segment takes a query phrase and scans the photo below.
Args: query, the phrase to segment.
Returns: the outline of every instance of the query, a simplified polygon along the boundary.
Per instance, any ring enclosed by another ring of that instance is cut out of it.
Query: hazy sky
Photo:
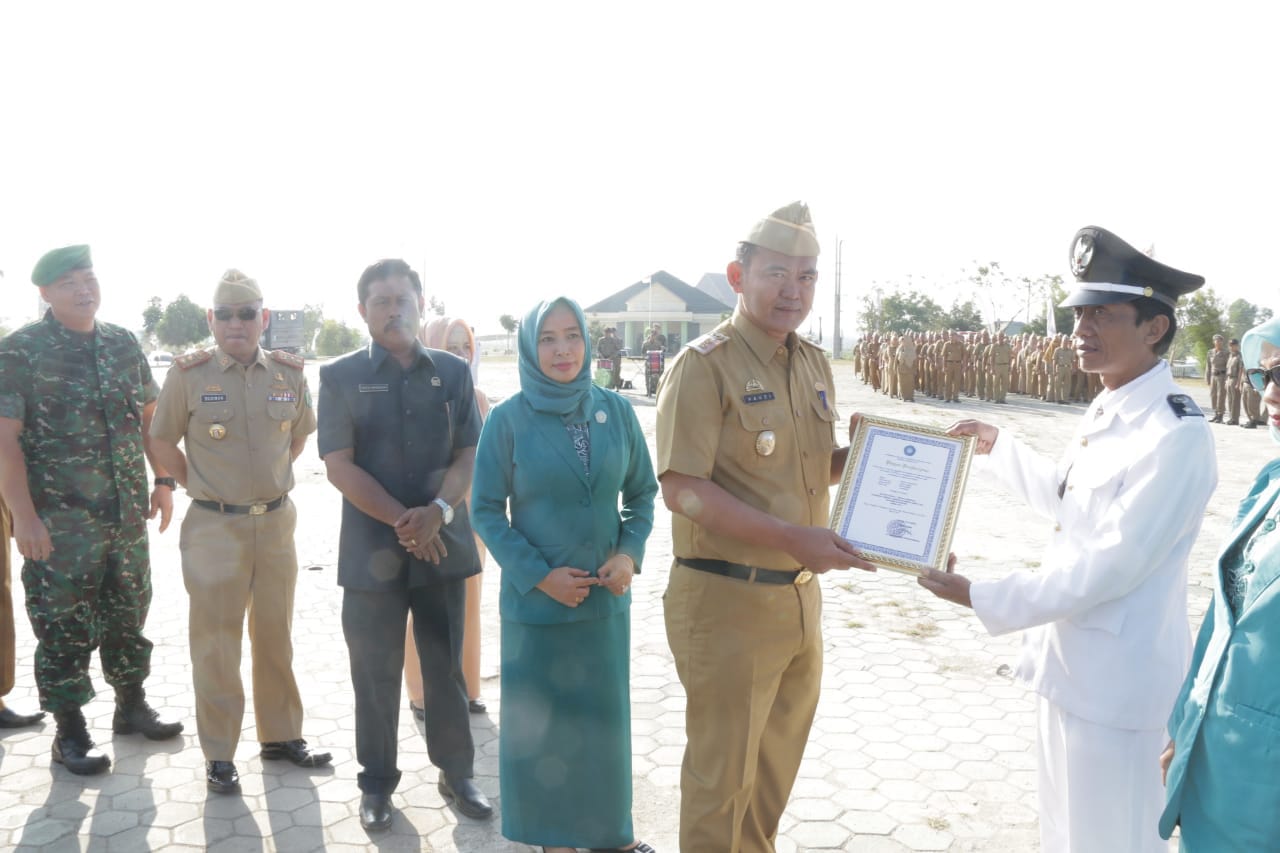
[[[541,296],[564,293],[588,303],[662,268],[692,284],[706,271],[721,271],[754,219],[796,198],[809,201],[824,247],[818,303],[829,331],[835,246],[842,239],[847,330],[861,293],[912,277],[945,306],[965,291],[951,282],[972,262],[997,260],[1014,275],[1066,274],[1070,238],[1083,224],[1103,225],[1171,265],[1205,275],[1217,294],[1280,309],[1272,258],[1280,211],[1277,7],[1264,3],[1059,3],[549,2],[366,3],[6,3],[0,9],[0,267],[6,275],[0,315],[13,326],[35,310],[30,268],[47,247],[89,241],[105,294],[101,317],[137,328],[147,297],[185,293],[204,305],[223,269],[233,265],[258,278],[272,307],[322,303],[328,315],[354,319],[354,283],[364,266],[382,256],[403,256],[422,272],[428,289],[482,332],[497,331],[500,313],[521,314]]]

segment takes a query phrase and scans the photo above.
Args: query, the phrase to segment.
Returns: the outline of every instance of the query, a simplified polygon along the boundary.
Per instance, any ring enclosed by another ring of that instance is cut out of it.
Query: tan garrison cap
[[[793,257],[816,257],[820,251],[809,210],[805,203],[797,201],[777,210],[757,223],[742,241]]]
[[[215,290],[213,301],[214,305],[230,305],[257,301],[263,299],[262,293],[256,281],[238,270],[229,268],[223,275]]]

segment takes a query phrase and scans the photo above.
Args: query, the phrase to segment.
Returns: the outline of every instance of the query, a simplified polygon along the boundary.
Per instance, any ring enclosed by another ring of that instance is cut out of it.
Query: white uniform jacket
[[[1056,465],[1003,430],[990,453],[990,470],[1053,526],[1041,568],[971,585],[974,610],[992,636],[1026,628],[1018,674],[1039,694],[1074,715],[1099,724],[1124,729],[1158,729],[1165,723],[1187,668],[1191,642],[1187,616],[1186,563],[1217,480],[1213,439],[1205,418],[1174,382],[1165,361],[1115,391],[1104,390],[1086,412],[1071,444]]]

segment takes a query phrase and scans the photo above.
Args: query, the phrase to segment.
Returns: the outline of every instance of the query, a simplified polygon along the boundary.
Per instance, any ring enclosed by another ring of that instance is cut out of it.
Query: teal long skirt
[[[530,845],[614,848],[633,842],[631,713],[629,688],[630,616],[626,611],[604,619],[549,625],[522,624],[503,619],[501,639],[501,701],[499,743],[499,771],[503,836]]]

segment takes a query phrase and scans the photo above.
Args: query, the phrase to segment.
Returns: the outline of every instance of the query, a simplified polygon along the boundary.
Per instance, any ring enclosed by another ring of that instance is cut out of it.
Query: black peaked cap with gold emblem
[[[1205,282],[1204,277],[1175,269],[1159,262],[1139,251],[1111,232],[1096,226],[1088,226],[1079,230],[1073,239],[1069,254],[1071,269],[1077,281],[1076,288],[1060,305],[1070,307],[1130,302],[1143,296],[1156,299],[1172,308],[1176,307],[1178,298],[1199,289]]]

